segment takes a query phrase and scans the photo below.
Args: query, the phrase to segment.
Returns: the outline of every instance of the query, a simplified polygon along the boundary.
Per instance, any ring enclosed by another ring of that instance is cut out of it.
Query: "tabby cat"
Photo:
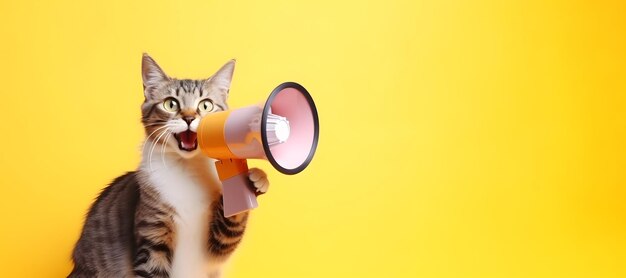
[[[142,160],[137,170],[119,177],[103,190],[88,212],[82,232],[73,252],[74,269],[68,277],[178,277],[182,278],[217,277],[221,276],[221,267],[240,242],[245,231],[248,214],[244,213],[227,218],[223,214],[221,183],[217,177],[213,160],[199,153],[195,132],[200,119],[207,114],[228,109],[227,99],[235,64],[234,60],[229,61],[210,78],[203,80],[180,80],[167,76],[151,57],[144,53],[142,61],[142,72],[145,100],[142,105],[142,121],[147,136],[142,148]],[[262,170],[254,168],[249,171],[249,178],[259,194],[266,192],[269,185],[266,175]]]

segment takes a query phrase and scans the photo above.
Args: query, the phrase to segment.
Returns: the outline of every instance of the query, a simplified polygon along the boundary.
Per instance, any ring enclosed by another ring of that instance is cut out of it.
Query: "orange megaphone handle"
[[[248,177],[248,170],[247,161],[242,159],[222,159],[224,160],[219,160],[215,163],[219,178],[222,182],[224,210],[224,216],[228,217],[259,207],[256,198],[257,194]]]

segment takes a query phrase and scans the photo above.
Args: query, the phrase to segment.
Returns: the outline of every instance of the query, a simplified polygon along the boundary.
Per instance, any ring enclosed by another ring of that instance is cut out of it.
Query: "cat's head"
[[[142,106],[142,122],[145,128],[147,147],[144,147],[143,152],[154,152],[155,147],[159,151],[174,152],[185,158],[191,158],[199,153],[196,132],[200,119],[206,115],[228,109],[227,99],[235,64],[235,60],[230,60],[209,78],[200,80],[178,79],[167,76],[154,60],[149,55],[144,54],[142,60],[142,74],[145,100]]]

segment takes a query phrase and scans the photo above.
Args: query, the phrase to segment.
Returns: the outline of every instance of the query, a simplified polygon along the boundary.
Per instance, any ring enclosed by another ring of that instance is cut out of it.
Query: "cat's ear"
[[[143,81],[144,91],[148,88],[152,88],[166,81],[170,80],[168,76],[165,73],[154,60],[147,53],[143,53],[142,62],[142,77]]]
[[[236,61],[235,59],[231,59],[218,70],[213,76],[209,78],[206,82],[211,86],[227,93],[230,88]]]

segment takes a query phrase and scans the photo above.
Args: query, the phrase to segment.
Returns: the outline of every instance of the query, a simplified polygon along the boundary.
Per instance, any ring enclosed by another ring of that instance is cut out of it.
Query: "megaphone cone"
[[[306,89],[299,84],[292,82],[286,82],[274,89],[263,105],[255,105],[209,114],[202,119],[198,128],[198,143],[200,148],[205,155],[218,159],[216,163],[218,174],[223,186],[224,212],[226,217],[257,207],[256,194],[249,184],[247,177],[248,168],[245,159],[266,159],[280,172],[286,174],[297,174],[308,166],[316,150],[319,136],[319,121],[317,111],[312,98]]]

